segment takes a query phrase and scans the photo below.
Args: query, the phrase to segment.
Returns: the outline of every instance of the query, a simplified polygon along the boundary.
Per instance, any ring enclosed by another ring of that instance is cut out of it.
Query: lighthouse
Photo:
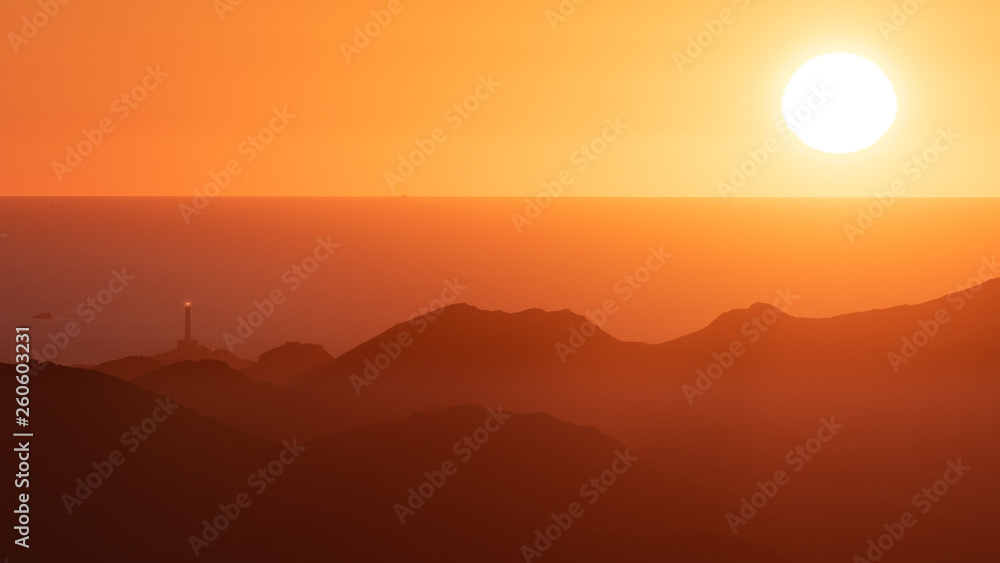
[[[177,351],[184,355],[186,359],[193,359],[194,354],[198,351],[200,345],[196,340],[192,339],[191,332],[191,310],[192,306],[190,301],[186,301],[184,308],[185,312],[184,329],[184,340],[177,340]]]

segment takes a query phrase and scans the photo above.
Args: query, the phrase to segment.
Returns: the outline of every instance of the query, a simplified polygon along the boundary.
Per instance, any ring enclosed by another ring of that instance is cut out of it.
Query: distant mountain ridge
[[[574,394],[643,402],[663,392],[677,408],[686,408],[714,389],[746,390],[763,384],[798,387],[823,379],[830,389],[844,389],[861,381],[887,386],[903,372],[909,379],[929,377],[954,368],[957,356],[970,374],[993,375],[1000,357],[994,335],[1000,333],[1000,282],[992,280],[974,292],[954,294],[925,303],[819,319],[799,318],[763,303],[723,313],[703,329],[661,344],[622,342],[570,311],[546,312],[535,308],[517,313],[484,311],[467,304],[454,305],[399,324],[334,359],[319,346],[291,342],[268,352],[241,373],[210,363],[167,365],[170,378],[140,377],[136,384],[193,402],[203,414],[218,414],[234,426],[257,434],[263,430],[251,408],[236,417],[233,398],[276,411],[273,432],[293,427],[303,435],[317,435],[356,425],[403,418],[417,410],[437,410],[459,404],[507,404],[526,411],[542,410],[571,421],[587,420],[589,409],[565,396],[569,384]],[[891,362],[894,353],[902,357],[905,341],[943,309],[951,319],[912,358]],[[304,409],[295,417],[274,405]],[[257,385],[254,376],[283,386]],[[140,366],[144,360],[133,358],[117,362]],[[184,377],[185,369],[208,378]],[[722,383],[707,379],[710,372]]]
[[[255,379],[277,383],[283,383],[330,362],[334,359],[322,346],[315,344],[306,344],[295,342],[290,342],[268,351],[261,355],[256,363],[242,369],[244,373]]]

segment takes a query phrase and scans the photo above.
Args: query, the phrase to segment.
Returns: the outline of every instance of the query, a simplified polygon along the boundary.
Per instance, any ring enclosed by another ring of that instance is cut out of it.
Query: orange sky
[[[190,195],[228,165],[236,171],[222,195],[481,196],[533,195],[565,169],[573,172],[566,196],[717,196],[716,184],[752,149],[775,137],[782,148],[740,192],[738,196],[869,196],[902,176],[905,160],[933,143],[938,129],[951,127],[962,139],[906,193],[913,196],[995,196],[1000,192],[991,178],[1000,131],[997,4],[966,0],[928,1],[897,30],[884,35],[878,22],[893,15],[892,1],[850,0],[835,2],[760,0],[586,2],[562,21],[549,22],[559,0],[491,3],[449,2],[244,2],[221,16],[212,0],[153,3],[120,1],[56,3],[60,10],[34,32],[22,19],[42,10],[36,0],[5,0],[0,8],[0,25],[8,42],[0,51],[5,88],[0,195]],[[878,63],[895,85],[900,106],[896,124],[877,145],[854,155],[824,155],[776,132],[782,89],[796,68],[810,58],[833,51],[855,52]],[[680,72],[672,55],[725,9],[733,12],[720,35]],[[399,157],[415,150],[414,139],[443,138],[408,179],[389,188],[385,173],[397,170]],[[584,171],[576,150],[604,132],[609,117],[628,126]],[[396,11],[375,38],[346,58],[343,45],[380,10]],[[100,144],[68,172],[66,146],[84,142],[83,132],[105,125]],[[263,151],[242,143],[268,125],[281,129]],[[133,109],[117,99],[144,83],[154,88]],[[478,92],[467,118],[450,108]],[[149,67],[167,76],[146,78]],[[285,121],[271,119],[286,107]]]

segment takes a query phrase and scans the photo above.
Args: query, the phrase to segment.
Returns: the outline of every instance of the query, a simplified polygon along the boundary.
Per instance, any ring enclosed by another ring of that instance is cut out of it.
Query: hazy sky
[[[587,1],[559,19],[559,0],[491,2],[375,1],[248,1],[225,11],[225,0],[189,0],[153,3],[116,1],[59,3],[56,15],[44,16],[36,0],[5,0],[0,7],[0,26],[7,40],[0,53],[4,84],[0,195],[190,195],[228,167],[231,178],[221,195],[480,196],[532,196],[567,170],[566,196],[717,196],[717,185],[753,150],[773,138],[781,149],[736,194],[740,196],[868,196],[901,178],[912,196],[1000,196],[994,174],[1000,127],[1000,38],[994,29],[1000,15],[998,4],[963,0],[895,3],[920,8],[894,30],[879,23],[893,17],[893,0]],[[892,80],[900,102],[896,124],[877,145],[854,155],[825,155],[777,132],[781,93],[796,67],[826,52],[852,52],[874,60]],[[908,158],[933,145],[940,127],[960,135],[946,154],[918,178],[903,171]],[[676,56],[725,9],[729,23],[711,23],[717,34],[679,70]],[[387,178],[416,147],[418,138],[429,153],[402,183]],[[589,158],[577,150],[603,133],[607,151]],[[355,32],[376,18],[388,21],[371,39]],[[67,144],[90,155],[67,155]]]

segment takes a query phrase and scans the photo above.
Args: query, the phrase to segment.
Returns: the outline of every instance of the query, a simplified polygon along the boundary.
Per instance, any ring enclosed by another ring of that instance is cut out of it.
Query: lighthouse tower
[[[192,359],[200,347],[199,343],[191,338],[191,303],[189,300],[185,305],[184,340],[177,340],[177,351],[183,354],[186,359]]]

